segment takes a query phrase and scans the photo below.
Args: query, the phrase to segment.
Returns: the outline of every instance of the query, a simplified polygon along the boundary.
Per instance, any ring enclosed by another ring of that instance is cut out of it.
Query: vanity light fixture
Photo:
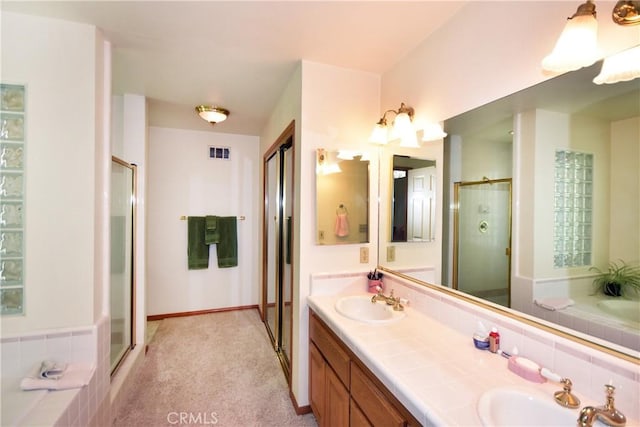
[[[321,148],[316,150],[316,175],[326,175],[343,172],[342,171],[338,164],[337,158],[335,158],[335,153],[330,153],[325,149]],[[334,157],[333,159],[330,157]]]
[[[623,26],[636,25],[640,25],[640,1],[635,1],[619,0],[616,4],[612,12],[612,18],[615,23]]]
[[[223,121],[226,120],[229,115],[229,111],[223,108],[215,106],[203,105],[199,105],[194,108],[201,118],[207,121],[211,124],[214,125]]]
[[[423,134],[422,141],[426,142],[438,140],[443,138],[447,136],[447,133],[443,131],[441,125],[437,123],[428,123],[423,130]]]
[[[555,45],[553,51],[543,59],[542,64],[543,71],[553,74],[558,74],[579,69],[580,68],[591,65],[597,61],[600,56],[597,44],[597,31],[596,10],[595,5],[592,0],[588,0],[579,6],[575,14],[568,18],[566,25]]]
[[[389,110],[385,111],[381,119],[376,123],[368,142],[384,145],[389,141],[400,137],[401,141],[400,146],[405,147],[419,147],[415,130],[412,123],[414,115],[414,109],[408,106],[403,102],[398,110]],[[388,126],[386,117],[388,113],[392,113],[396,115],[391,130]]]
[[[600,73],[593,80],[594,84],[614,83],[632,80],[636,78],[640,77],[640,44],[638,46],[628,49],[605,58]]]

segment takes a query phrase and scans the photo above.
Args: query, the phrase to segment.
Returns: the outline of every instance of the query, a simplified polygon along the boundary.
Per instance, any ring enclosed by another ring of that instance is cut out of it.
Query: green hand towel
[[[234,267],[238,265],[237,249],[237,220],[235,216],[230,217],[218,217],[217,228],[219,231],[219,241],[217,244],[217,253],[218,267],[223,268]]]
[[[189,217],[188,218],[188,270],[204,269],[208,269],[209,253],[209,246],[204,243],[205,231],[206,224],[205,217]]]
[[[209,215],[205,217],[206,226],[205,231],[204,244],[212,244],[220,242],[220,234],[218,226],[217,227],[219,217]]]

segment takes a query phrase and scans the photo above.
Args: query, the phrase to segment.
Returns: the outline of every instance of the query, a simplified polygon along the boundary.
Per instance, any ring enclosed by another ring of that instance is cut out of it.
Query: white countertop
[[[478,400],[484,392],[493,388],[505,386],[523,389],[537,394],[553,402],[553,392],[563,389],[561,384],[547,382],[543,384],[532,383],[511,372],[507,367],[507,359],[491,352],[475,349],[472,339],[410,307],[405,308],[406,316],[396,322],[387,324],[371,324],[349,319],[339,314],[334,307],[337,300],[344,295],[313,295],[308,297],[308,304],[342,340],[423,425],[450,426],[471,426],[482,425],[476,409]],[[582,401],[581,407],[587,405],[600,405],[605,402],[592,402],[585,398],[577,391],[573,391]],[[577,421],[579,409],[565,409],[574,412]]]

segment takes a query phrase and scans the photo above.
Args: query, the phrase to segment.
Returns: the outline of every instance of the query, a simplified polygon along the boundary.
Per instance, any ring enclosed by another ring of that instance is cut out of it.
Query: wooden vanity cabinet
[[[309,369],[310,375],[310,405],[316,417],[319,427],[349,427],[349,390],[350,360],[348,355],[343,348],[327,329],[317,318],[312,317],[310,325],[310,365]]]
[[[320,427],[340,427],[345,426],[358,427],[387,426],[391,427],[416,426],[421,425],[408,411],[341,341],[312,310],[310,310],[309,337],[309,386],[310,404]]]

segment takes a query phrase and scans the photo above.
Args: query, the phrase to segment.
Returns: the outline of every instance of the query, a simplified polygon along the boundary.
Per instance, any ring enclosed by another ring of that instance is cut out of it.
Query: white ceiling
[[[379,74],[383,74],[439,27],[452,17],[465,3],[456,1],[318,1],[134,1],[126,2],[64,1],[4,1],[0,3],[3,10],[39,15],[92,24],[102,29],[113,48],[113,92],[117,94],[127,93],[144,95],[149,99],[151,125],[254,135],[259,134],[300,59]],[[231,111],[230,117],[214,128],[197,117],[193,107],[201,103],[223,106]]]

